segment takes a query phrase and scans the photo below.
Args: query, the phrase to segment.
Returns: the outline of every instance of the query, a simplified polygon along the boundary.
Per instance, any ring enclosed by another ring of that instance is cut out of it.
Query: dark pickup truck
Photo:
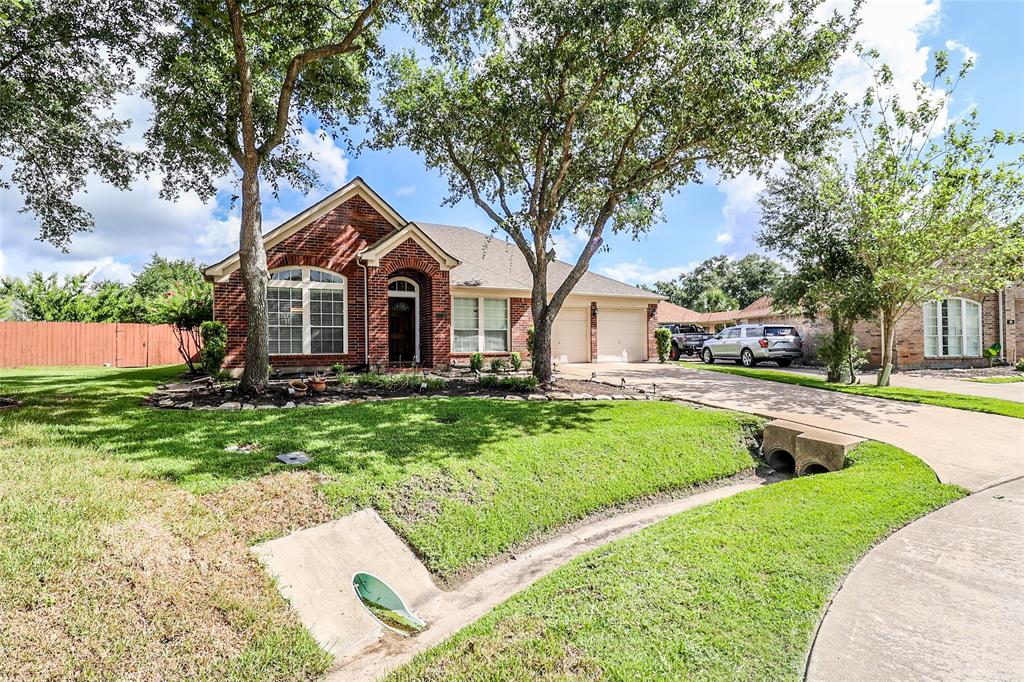
[[[690,356],[699,355],[705,340],[711,338],[715,335],[706,331],[703,327],[696,325],[666,325],[672,332],[671,359],[677,359],[682,355]]]

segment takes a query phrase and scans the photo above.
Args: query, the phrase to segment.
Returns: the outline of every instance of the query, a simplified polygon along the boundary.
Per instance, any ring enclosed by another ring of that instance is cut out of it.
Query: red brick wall
[[[363,364],[365,360],[364,295],[363,271],[356,258],[357,253],[395,230],[393,226],[360,197],[354,197],[267,251],[269,269],[293,265],[314,266],[340,273],[347,278],[347,353],[327,355],[273,355],[270,360],[273,367],[304,367],[327,366],[337,362],[349,365]],[[406,274],[416,274],[421,284],[421,354],[435,366],[448,363],[449,323],[448,273],[439,271],[436,262],[415,243],[407,241],[382,260],[380,268],[369,268],[371,336],[371,362],[387,362],[387,278],[393,273],[404,268]],[[247,327],[242,282],[237,269],[226,281],[214,283],[214,317],[226,324],[228,332],[228,351],[224,367],[236,369],[243,365]]]

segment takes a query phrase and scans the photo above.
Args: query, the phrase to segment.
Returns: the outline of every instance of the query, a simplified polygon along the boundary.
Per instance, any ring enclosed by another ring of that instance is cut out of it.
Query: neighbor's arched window
[[[346,317],[347,299],[346,281],[343,275],[313,267],[289,267],[272,270],[268,287],[268,309],[269,351],[271,355],[290,354],[342,354],[347,352]]]
[[[948,298],[943,300],[926,302],[923,307],[924,325],[924,348],[926,357],[980,357],[982,348],[982,324],[980,303],[965,298]]]

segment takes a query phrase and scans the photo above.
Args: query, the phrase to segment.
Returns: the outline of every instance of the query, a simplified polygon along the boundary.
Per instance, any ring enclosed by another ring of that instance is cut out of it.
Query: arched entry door
[[[390,280],[388,286],[389,361],[397,363],[419,362],[419,288],[413,280],[403,277],[397,277]]]

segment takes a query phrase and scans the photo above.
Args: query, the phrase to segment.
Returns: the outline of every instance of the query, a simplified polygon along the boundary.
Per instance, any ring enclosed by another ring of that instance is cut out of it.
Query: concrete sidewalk
[[[813,681],[859,680],[1024,680],[1024,507],[1024,480],[1017,480],[973,495],[906,526],[874,549],[855,567],[837,594],[822,623],[810,655],[806,679]]]
[[[1024,420],[935,406],[853,395],[756,379],[676,365],[604,363],[559,366],[559,373],[576,378],[589,379],[595,371],[599,380],[616,383],[624,378],[628,384],[650,390],[653,383],[658,385],[659,391],[704,404],[782,419],[886,442],[911,452],[927,463],[943,482],[953,483],[977,491],[1024,475]]]

